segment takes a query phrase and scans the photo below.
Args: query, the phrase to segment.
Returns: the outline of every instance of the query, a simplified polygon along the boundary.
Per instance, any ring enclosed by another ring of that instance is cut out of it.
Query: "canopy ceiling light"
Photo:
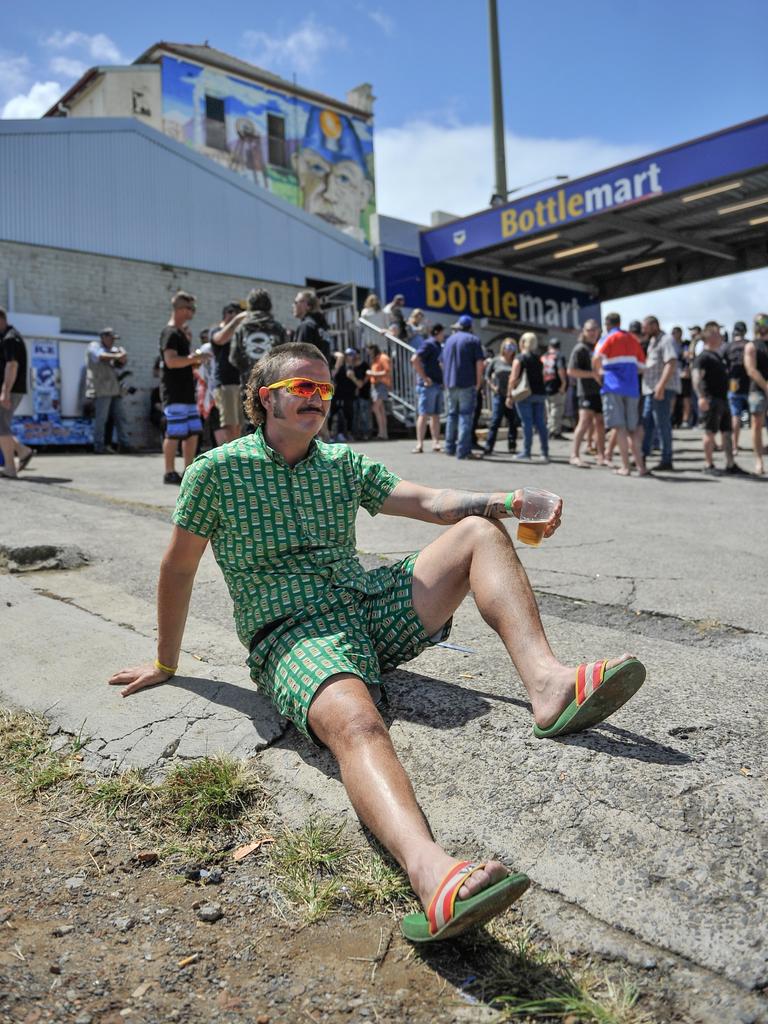
[[[555,232],[540,237],[517,243],[513,245],[514,250],[522,250],[531,247],[550,242],[559,238],[559,232]]]
[[[696,201],[702,199],[730,190],[734,190],[744,185],[742,180],[727,183],[687,195],[682,197],[682,202],[687,203]]]
[[[768,196],[764,196],[762,197],[741,202],[724,207],[719,208],[717,212],[719,215],[723,215],[743,210],[751,207],[768,203]]]
[[[600,243],[594,242],[593,242],[552,253],[555,259],[561,259],[587,252],[598,248]]]
[[[749,221],[749,225],[754,226],[765,223],[768,223],[768,215],[750,219]]]
[[[644,261],[626,265],[622,267],[622,272],[628,272],[642,269],[662,264],[666,262],[666,258],[661,257],[659,258],[655,258]]]

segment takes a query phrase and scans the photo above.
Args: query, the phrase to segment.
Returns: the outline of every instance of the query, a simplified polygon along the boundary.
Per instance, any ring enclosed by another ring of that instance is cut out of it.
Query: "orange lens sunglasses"
[[[320,394],[321,400],[330,401],[334,393],[334,385],[329,382],[318,382],[311,379],[301,378],[288,378],[266,386],[268,390],[283,388],[291,395],[307,399],[313,397],[316,391]]]

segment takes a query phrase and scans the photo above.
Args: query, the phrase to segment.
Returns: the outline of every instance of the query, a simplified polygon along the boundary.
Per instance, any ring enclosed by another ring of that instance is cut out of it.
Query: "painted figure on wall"
[[[301,148],[293,157],[293,165],[298,177],[304,209],[325,219],[361,241],[365,240],[365,233],[360,225],[363,212],[373,197],[373,182],[369,179],[367,164],[360,141],[349,118],[326,109],[313,108],[309,116]]]
[[[163,130],[174,138],[286,200],[323,219],[360,242],[368,239],[370,215],[375,211],[372,126],[369,119],[318,106],[302,98],[179,59],[164,56],[162,66]]]

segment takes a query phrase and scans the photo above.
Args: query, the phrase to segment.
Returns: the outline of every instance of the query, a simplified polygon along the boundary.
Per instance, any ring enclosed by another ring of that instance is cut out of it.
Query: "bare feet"
[[[435,843],[433,849],[421,865],[408,872],[412,886],[426,911],[429,904],[437,888],[454,865],[458,863],[457,859],[451,857]],[[508,868],[499,861],[487,861],[483,869],[472,874],[459,891],[457,899],[461,900],[466,899],[500,880],[510,873]]]
[[[613,473],[620,476],[627,477],[631,475],[631,470],[623,467],[613,468]]]
[[[584,460],[577,456],[571,456],[569,460],[570,465],[580,468],[589,468],[588,464]]]
[[[553,724],[575,697],[576,667],[559,666],[553,671],[548,672],[543,679],[527,690],[531,699],[535,723],[541,728],[546,728]],[[608,660],[606,669],[610,669],[635,656],[626,651],[621,657]]]

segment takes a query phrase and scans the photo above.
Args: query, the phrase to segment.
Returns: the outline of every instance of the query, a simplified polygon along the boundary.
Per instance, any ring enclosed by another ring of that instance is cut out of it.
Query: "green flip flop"
[[[510,874],[487,888],[464,900],[457,900],[457,893],[471,875],[485,867],[485,863],[464,861],[456,864],[441,882],[427,907],[426,913],[418,912],[405,916],[401,924],[402,934],[412,943],[425,943],[452,938],[495,917],[523,895],[530,885],[530,879],[524,873]]]
[[[646,678],[646,667],[635,658],[629,658],[607,670],[607,661],[579,665],[576,671],[575,698],[551,726],[544,728],[534,725],[533,732],[537,738],[553,738],[578,732],[594,725],[607,718],[622,706],[639,690]]]

